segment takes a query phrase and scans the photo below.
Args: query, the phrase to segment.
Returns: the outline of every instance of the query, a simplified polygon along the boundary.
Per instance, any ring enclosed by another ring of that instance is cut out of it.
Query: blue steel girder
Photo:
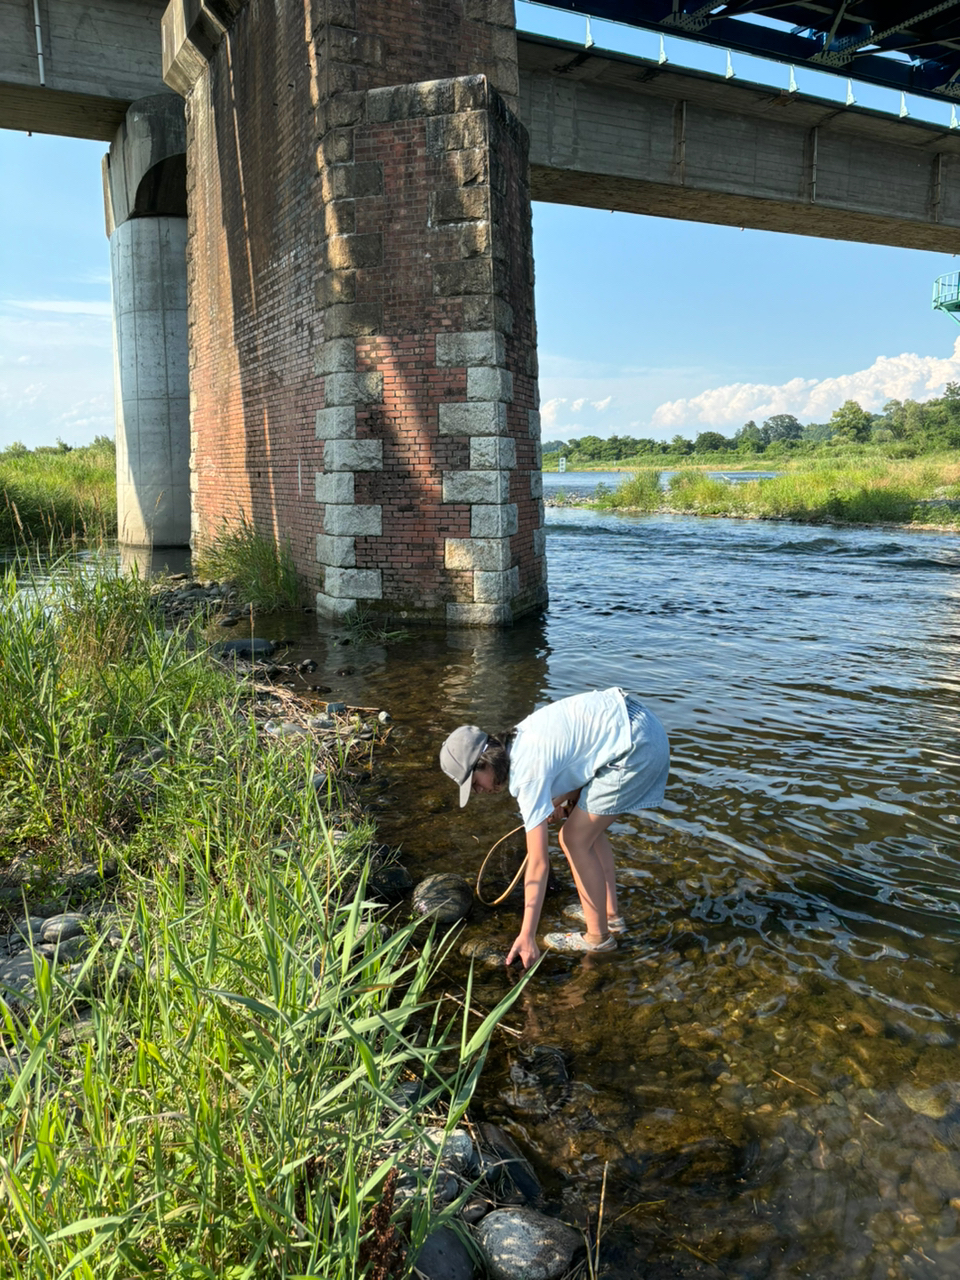
[[[781,4],[765,0],[715,0],[705,3],[701,0],[538,0],[550,7],[703,42],[730,50],[831,73],[896,90],[942,100],[960,100],[960,0],[791,0]]]

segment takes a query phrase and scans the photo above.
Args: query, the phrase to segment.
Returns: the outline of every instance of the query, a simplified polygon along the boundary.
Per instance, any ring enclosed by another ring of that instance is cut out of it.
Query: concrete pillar
[[[142,547],[184,547],[190,538],[190,444],[187,335],[185,132],[182,100],[166,93],[133,103],[104,163],[107,228],[110,241],[114,326],[118,528],[120,544]]]
[[[262,530],[286,539],[322,614],[340,618],[359,608],[405,621],[501,627],[546,602],[527,134],[514,112],[518,82],[512,0],[311,0],[306,28],[301,0],[278,0],[269,10],[242,0],[173,0],[164,15],[164,79],[187,97],[189,126],[191,376],[194,538],[203,540],[242,514]]]

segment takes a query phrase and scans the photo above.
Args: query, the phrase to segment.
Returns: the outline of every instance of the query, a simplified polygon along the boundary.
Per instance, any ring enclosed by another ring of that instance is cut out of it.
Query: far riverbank
[[[544,496],[550,505],[582,505],[604,510],[759,519],[784,519],[807,523],[845,523],[904,526],[955,532],[960,525],[960,459],[955,452],[921,459],[850,461],[811,460],[777,472],[694,467],[671,471],[646,467],[626,474],[616,471],[544,473]]]

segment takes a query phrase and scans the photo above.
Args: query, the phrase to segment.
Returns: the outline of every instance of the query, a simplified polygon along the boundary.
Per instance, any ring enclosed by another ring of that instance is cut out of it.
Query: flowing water
[[[369,798],[381,833],[418,877],[438,869],[474,874],[487,847],[518,821],[509,796],[476,797],[463,812],[435,760],[444,735],[461,722],[506,728],[549,699],[616,684],[637,691],[663,720],[671,737],[672,771],[664,809],[611,828],[629,933],[612,956],[544,959],[495,1040],[478,1098],[478,1112],[507,1128],[538,1169],[549,1208],[583,1224],[603,1207],[601,1272],[612,1277],[911,1277],[960,1275],[960,671],[960,540],[956,536],[759,522],[617,515],[558,507],[548,512],[549,613],[506,632],[424,633],[384,648],[313,640],[321,679],[349,703],[390,708],[396,729],[376,768]],[[510,945],[519,921],[515,903],[492,912],[476,907],[463,936]],[[502,967],[477,969],[476,998],[490,1006],[518,979]],[[541,929],[560,927],[572,884],[556,851],[558,891],[548,897]],[[455,963],[448,990],[465,979]]]

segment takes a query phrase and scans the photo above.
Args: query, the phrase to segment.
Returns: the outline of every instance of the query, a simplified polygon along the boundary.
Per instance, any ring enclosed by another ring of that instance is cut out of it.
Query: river
[[[587,688],[623,685],[641,694],[670,731],[673,765],[664,808],[611,828],[629,932],[613,955],[575,959],[547,955],[494,1040],[473,1112],[507,1128],[537,1169],[548,1209],[581,1224],[603,1212],[601,1274],[614,1278],[946,1277],[960,1275],[960,619],[960,537],[921,532],[606,513],[554,506],[546,512],[550,610],[507,631],[418,632],[397,644],[355,644],[324,627],[300,635],[290,658],[316,657],[316,679],[353,705],[389,708],[395,725],[366,795],[381,834],[418,878],[439,869],[475,876],[486,848],[518,822],[509,796],[475,797],[463,812],[436,761],[440,742],[457,723],[507,728],[542,703]],[[519,920],[515,903],[490,912],[476,905],[462,936],[510,945]],[[546,901],[542,931],[564,925],[561,907],[575,897],[559,851],[554,853],[558,889]],[[474,997],[489,1008],[518,978],[502,967],[478,969]],[[445,989],[461,993],[467,964],[453,952]],[[590,482],[569,474],[547,482],[581,488]]]
[[[611,957],[546,958],[493,1044],[476,1111],[506,1127],[535,1164],[551,1208],[579,1222],[605,1204],[601,1261],[610,1277],[952,1276],[960,1273],[960,834],[957,798],[960,781],[960,539],[952,535],[658,516],[630,516],[556,507],[548,511],[549,612],[505,632],[427,632],[388,646],[313,642],[321,678],[350,703],[389,707],[396,727],[369,794],[381,833],[416,874],[455,869],[473,876],[487,847],[518,821],[509,797],[478,798],[462,812],[435,759],[444,735],[462,721],[507,728],[543,702],[587,688],[619,684],[639,692],[669,728],[673,767],[664,809],[612,828],[630,933]],[[516,908],[477,908],[464,933],[509,943],[517,927]],[[572,891],[558,851],[554,859],[561,888],[547,899],[542,929],[559,927]],[[481,969],[475,996],[491,1005],[517,977],[503,969]],[[453,962],[449,990],[464,979]]]

